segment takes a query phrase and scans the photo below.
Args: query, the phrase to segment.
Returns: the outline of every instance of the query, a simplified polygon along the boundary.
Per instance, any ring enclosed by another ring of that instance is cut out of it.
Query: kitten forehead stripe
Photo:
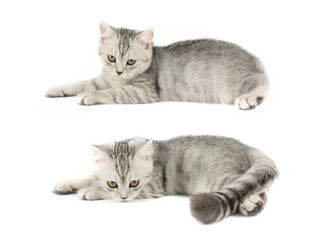
[[[132,41],[133,40],[136,35],[137,37],[137,31],[132,30],[123,28],[120,28],[119,30],[118,28],[119,46],[119,50],[120,54],[122,57],[126,54],[130,47],[130,41]]]
[[[119,51],[122,58],[128,50],[129,48],[129,40],[125,38],[120,38],[119,43]]]
[[[128,144],[124,142],[116,142],[112,150],[112,155],[115,161],[116,170],[118,174],[121,179],[125,179],[130,169],[129,156],[131,155],[132,151],[132,150]]]

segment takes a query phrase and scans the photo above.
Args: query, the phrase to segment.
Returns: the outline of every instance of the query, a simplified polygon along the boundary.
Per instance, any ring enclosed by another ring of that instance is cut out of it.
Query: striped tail
[[[257,149],[252,149],[249,155],[249,159],[252,163],[251,167],[233,183],[225,186],[219,191],[211,193],[202,193],[193,195],[190,201],[191,213],[196,219],[205,224],[213,223],[219,221],[232,214],[237,210],[240,203],[252,194],[266,187],[278,176],[278,172],[274,164],[270,159]]]

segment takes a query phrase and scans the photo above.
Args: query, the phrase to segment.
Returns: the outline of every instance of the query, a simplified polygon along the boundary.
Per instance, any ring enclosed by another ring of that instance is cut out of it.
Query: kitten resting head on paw
[[[104,66],[103,71],[114,80],[125,80],[127,81],[146,71],[150,67],[152,60],[152,50],[153,30],[149,29],[142,31],[131,30],[123,28],[117,28],[111,27],[102,21],[100,24],[100,43],[98,51]]]
[[[141,190],[149,181],[152,177],[153,168],[152,151],[152,140],[134,139],[124,142],[114,142],[109,144],[97,145],[92,145],[92,150],[94,157],[94,175],[113,199],[119,201],[127,201],[132,200],[137,197]]]

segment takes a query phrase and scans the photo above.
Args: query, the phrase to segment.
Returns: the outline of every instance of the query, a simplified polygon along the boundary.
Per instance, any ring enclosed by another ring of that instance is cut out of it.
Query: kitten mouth
[[[125,76],[123,76],[115,75],[113,79],[116,81],[122,81],[126,80]]]

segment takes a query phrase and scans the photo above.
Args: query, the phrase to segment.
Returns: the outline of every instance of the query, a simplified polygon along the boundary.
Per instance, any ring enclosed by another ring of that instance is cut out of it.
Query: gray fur
[[[180,194],[192,196],[190,205],[192,215],[201,222],[206,224],[218,221],[232,214],[238,210],[245,215],[255,215],[261,211],[266,201],[266,190],[278,175],[277,169],[272,161],[260,151],[229,138],[210,136],[184,136],[165,141],[153,141],[151,146],[151,140],[140,139],[136,138],[104,145],[99,150],[104,149],[104,153],[98,151],[98,159],[95,163],[95,170],[90,184],[85,186],[90,188],[93,183],[98,181],[98,186],[104,190],[99,193],[94,190],[92,194],[96,197],[91,199],[111,198],[121,201],[120,194],[128,196],[128,200],[159,197],[166,195],[175,195]],[[140,179],[141,185],[135,189],[129,189],[128,182]],[[106,181],[118,181],[119,188],[115,190],[106,186]],[[61,184],[67,186],[66,191],[74,191],[76,184],[67,183]],[[54,191],[61,193],[63,189],[60,184]],[[107,155],[108,160],[102,162],[103,154]],[[78,183],[79,189],[83,188],[83,184]],[[89,199],[81,194],[80,198]],[[97,183],[92,187],[97,188]]]
[[[130,169],[129,160],[130,159],[128,159],[132,152],[132,148],[127,144],[125,143],[119,142],[114,145],[110,152],[112,159],[114,159],[115,163],[115,167],[121,179],[125,179]]]
[[[201,193],[194,195],[191,199],[190,205],[191,207],[191,212],[194,217],[201,222],[205,224],[208,224],[214,222],[218,219],[221,212],[225,212],[227,207],[226,203],[216,195],[215,194],[205,193]]]
[[[102,26],[110,32],[111,36],[107,42],[102,35],[99,48],[99,54],[104,65],[101,75],[91,80],[55,87],[48,90],[47,96],[56,97],[78,95],[77,99],[78,103],[87,105],[96,104],[127,104],[150,103],[162,101],[177,101],[234,104],[241,109],[251,109],[258,105],[268,95],[269,84],[261,62],[256,57],[234,44],[212,39],[203,39],[182,41],[163,47],[148,47],[149,45],[141,45],[137,39],[148,31],[143,32],[121,28],[113,28],[102,22]],[[106,59],[108,55],[116,55],[117,63],[111,63]],[[137,59],[136,65],[132,66],[125,65],[128,59]],[[118,76],[116,71],[124,73]],[[152,45],[152,35],[150,39],[150,46]]]

